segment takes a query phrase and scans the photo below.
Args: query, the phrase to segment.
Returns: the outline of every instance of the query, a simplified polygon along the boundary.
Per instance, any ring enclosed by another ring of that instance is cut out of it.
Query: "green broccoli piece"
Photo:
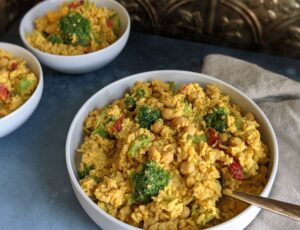
[[[176,82],[172,81],[166,83],[170,84],[169,85],[171,91],[174,92],[176,91]]]
[[[89,176],[97,183],[99,183],[103,181],[104,180],[96,176],[92,175]]]
[[[136,102],[134,98],[130,96],[126,96],[124,101],[126,108],[132,111],[133,110],[136,108]]]
[[[67,15],[62,17],[59,21],[59,26],[62,38],[66,44],[81,45],[85,46],[89,44],[91,39],[90,32],[91,34],[91,25],[89,20],[85,18],[80,14],[76,12],[73,11],[68,14]]]
[[[190,136],[191,140],[192,138],[193,143],[198,144],[202,142],[207,142],[208,139],[206,134],[202,134],[200,135]]]
[[[217,107],[219,108],[214,108],[214,112],[210,114],[207,114],[204,118],[204,119],[206,122],[207,127],[212,128],[214,128],[216,131],[221,132],[225,131],[225,129],[227,129],[226,117],[227,113],[223,107]]]
[[[89,176],[90,171],[94,169],[95,169],[95,165],[93,164],[89,165],[89,166],[84,163],[83,164],[83,168],[82,170],[78,170],[77,175],[78,173],[78,178],[80,179],[84,179],[88,174]]]
[[[135,204],[145,204],[151,202],[153,197],[157,196],[160,190],[164,189],[165,186],[169,183],[170,179],[170,174],[153,161],[146,161],[142,166],[141,170],[132,174],[131,180],[133,189],[133,196],[132,196],[134,205]]]
[[[128,153],[128,154],[130,157],[134,157],[138,151],[142,148],[147,146],[151,141],[150,137],[146,136],[148,135],[141,134],[143,135],[138,136],[132,143],[129,148]]]
[[[34,82],[33,80],[29,80],[25,74],[17,83],[16,86],[16,90],[18,94],[23,95],[30,94],[30,93],[32,90],[34,86]]]
[[[136,96],[139,98],[144,98],[146,93],[145,94],[145,90],[143,89],[139,89],[138,91],[137,89]]]
[[[53,35],[50,35],[47,37],[47,41],[48,39],[51,43],[56,44],[62,44],[63,42],[62,38],[58,35],[57,35],[51,34]]]
[[[243,124],[243,122],[241,118],[237,117],[235,117],[235,125],[238,130],[240,130],[242,128]]]
[[[109,19],[112,23],[113,31],[116,36],[119,36],[121,29],[121,24],[119,16],[116,14],[114,14],[114,15],[109,18]]]
[[[140,127],[145,128],[150,128],[151,125],[161,117],[160,111],[157,109],[155,109],[145,105],[143,105],[138,108],[137,120],[140,126]]]
[[[191,116],[193,111],[191,106],[187,100],[185,100],[183,101],[184,105],[183,108],[183,112],[185,117],[189,117]]]
[[[103,125],[100,125],[99,127],[94,130],[92,134],[94,135],[98,135],[104,138],[109,138],[109,134],[105,129]]]

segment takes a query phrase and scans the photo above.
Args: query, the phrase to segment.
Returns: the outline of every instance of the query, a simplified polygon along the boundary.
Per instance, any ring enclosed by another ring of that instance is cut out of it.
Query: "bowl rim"
[[[2,45],[6,46],[10,46],[16,49],[18,49],[27,54],[30,60],[31,58],[35,63],[37,65],[38,71],[39,72],[37,78],[38,76],[38,83],[34,91],[28,99],[20,106],[15,110],[5,116],[1,118],[0,119],[0,123],[3,122],[4,122],[17,114],[21,108],[22,108],[28,105],[33,98],[34,97],[40,92],[37,91],[42,90],[43,84],[43,73],[41,65],[37,58],[34,55],[24,48],[18,45],[10,43],[4,42],[0,42],[0,46]],[[14,56],[19,58],[21,58],[16,55],[8,51],[4,48],[0,47],[0,49],[2,49],[10,53]],[[26,64],[27,66],[27,61]],[[30,69],[28,66],[27,67]]]
[[[126,28],[121,36],[117,38],[117,40],[108,46],[102,49],[89,53],[85,54],[73,55],[61,55],[48,53],[38,49],[34,47],[28,42],[27,41],[24,29],[25,19],[26,18],[34,12],[39,10],[38,9],[43,5],[47,5],[51,2],[56,3],[56,7],[63,3],[61,0],[45,0],[40,2],[33,7],[23,16],[19,26],[19,33],[22,41],[26,46],[39,55],[42,55],[48,58],[60,58],[58,59],[67,58],[71,59],[82,58],[87,58],[98,55],[102,53],[107,52],[112,49],[124,39],[126,38],[127,33],[129,33],[131,26],[131,22],[129,14],[125,7],[118,2],[114,0],[106,0],[112,2],[123,11],[126,16],[127,24]],[[91,0],[89,1],[95,2],[95,0]]]
[[[157,74],[159,77],[159,74],[164,73],[171,75],[175,73],[186,75],[186,74],[197,75],[200,77],[210,80],[212,80],[216,83],[223,85],[229,88],[230,90],[235,91],[243,97],[259,112],[266,124],[267,129],[269,129],[274,146],[274,152],[272,168],[267,182],[263,190],[259,195],[264,197],[268,196],[271,191],[278,169],[279,150],[278,146],[278,142],[276,137],[275,132],[269,120],[265,114],[259,106],[249,97],[244,93],[234,86],[224,81],[214,77],[209,76],[204,74],[191,71],[179,70],[156,70],[152,71],[149,71],[133,74],[120,79],[113,82],[107,85],[96,92],[84,102],[78,111],[73,119],[67,134],[66,144],[65,148],[67,169],[73,188],[77,190],[85,201],[97,212],[103,215],[111,221],[116,223],[123,227],[129,227],[132,229],[141,229],[126,223],[116,218],[109,214],[99,207],[90,199],[80,186],[78,181],[73,170],[71,160],[71,150],[70,152],[71,144],[71,137],[78,119],[82,113],[86,110],[86,107],[94,101],[102,91],[108,88],[116,85],[121,84],[125,81],[130,80],[134,83],[136,77],[145,76],[153,74]],[[226,221],[214,226],[205,229],[213,230],[221,228],[234,221],[257,207],[253,205],[249,205],[246,209],[232,218]]]

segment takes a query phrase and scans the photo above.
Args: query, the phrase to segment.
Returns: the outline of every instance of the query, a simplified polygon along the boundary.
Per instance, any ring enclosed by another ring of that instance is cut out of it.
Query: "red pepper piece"
[[[10,95],[10,92],[4,85],[0,84],[0,99],[4,101],[6,101]]]
[[[113,22],[111,20],[107,20],[107,25],[109,28],[113,28]]]
[[[243,180],[244,178],[243,170],[240,164],[237,160],[234,160],[228,167],[230,173],[233,177],[235,179],[239,180]]]
[[[113,126],[114,131],[119,132],[122,130],[122,123],[124,119],[124,115],[123,115],[119,118],[118,118]]]
[[[13,62],[10,66],[10,70],[15,70],[17,68],[18,64],[18,63]]]
[[[208,144],[212,146],[212,147],[216,147],[218,145],[219,141],[218,134],[215,129],[211,128],[209,128],[208,133]]]
[[[80,0],[80,1],[73,2],[68,5],[70,9],[71,8],[78,8],[76,7],[80,6],[84,4],[84,0]]]

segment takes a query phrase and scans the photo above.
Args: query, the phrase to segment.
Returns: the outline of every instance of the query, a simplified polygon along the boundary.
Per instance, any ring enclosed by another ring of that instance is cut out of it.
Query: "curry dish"
[[[103,7],[97,7],[96,4],[87,0],[85,1],[79,0],[81,1],[75,1],[62,3],[57,9],[46,13],[46,15],[39,17],[35,20],[35,27],[34,31],[27,35],[27,41],[34,47],[47,53],[62,55],[78,55],[93,52],[104,48],[116,41],[120,33],[121,23],[119,17],[116,12]]]
[[[18,108],[31,96],[35,89],[38,83],[38,79],[32,71],[26,66],[26,62],[17,57],[16,57],[4,50],[0,49],[0,118],[4,117]]]
[[[99,207],[120,220],[137,227],[153,230],[158,229],[201,229],[221,223],[233,217],[245,209],[247,205],[231,198],[223,196],[221,192],[224,187],[253,194],[259,194],[265,186],[267,179],[268,148],[261,140],[261,135],[258,129],[259,125],[252,113],[241,111],[238,105],[232,104],[228,95],[224,95],[216,85],[208,85],[203,88],[197,83],[191,83],[180,86],[178,90],[173,82],[164,82],[157,80],[149,82],[136,82],[130,90],[120,99],[104,107],[90,112],[84,123],[85,136],[83,142],[79,147],[78,151],[82,158],[78,172],[81,187],[85,192]]]

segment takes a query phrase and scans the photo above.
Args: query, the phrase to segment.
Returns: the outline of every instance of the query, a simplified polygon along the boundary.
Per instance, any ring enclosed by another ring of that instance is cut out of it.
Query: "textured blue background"
[[[81,208],[72,191],[67,173],[65,161],[65,141],[71,121],[82,104],[92,95],[106,85],[116,80],[132,74],[146,71],[162,69],[174,69],[194,71],[200,71],[203,58],[206,54],[219,53],[236,57],[255,63],[267,69],[287,76],[296,80],[300,81],[300,60],[209,45],[137,33],[132,33],[127,45],[119,57],[106,67],[93,73],[75,76],[58,73],[43,66],[45,82],[44,92],[38,108],[26,123],[16,131],[0,140],[0,229],[98,229],[97,227]],[[0,36],[0,40],[21,45],[18,33],[18,22],[8,32]]]

